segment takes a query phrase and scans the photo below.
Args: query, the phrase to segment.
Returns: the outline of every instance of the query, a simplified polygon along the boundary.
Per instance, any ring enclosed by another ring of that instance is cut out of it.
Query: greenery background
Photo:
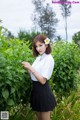
[[[33,3],[35,8],[32,16],[34,25],[34,27],[31,32],[23,30],[18,31],[18,36],[16,37],[7,29],[0,25],[0,107],[0,111],[4,111],[5,110],[9,111],[9,119],[12,120],[35,120],[36,118],[35,113],[30,107],[29,100],[32,87],[32,82],[30,76],[27,71],[23,68],[21,62],[23,61],[27,61],[31,63],[29,64],[32,64],[35,58],[33,57],[32,52],[32,42],[35,36],[41,33],[41,34],[45,34],[51,39],[55,38],[54,39],[55,41],[51,43],[52,49],[52,55],[55,61],[55,64],[53,73],[50,80],[49,79],[49,83],[56,98],[57,102],[57,106],[53,112],[52,110],[51,119],[52,120],[80,120],[80,31],[79,31],[73,35],[71,43],[67,41],[68,36],[67,31],[67,19],[71,14],[71,7],[73,7],[69,4],[60,4],[62,18],[63,16],[65,23],[64,29],[65,27],[65,36],[66,40],[62,40],[61,36],[56,36],[55,31],[56,33],[56,26],[59,21],[60,20],[56,18],[56,13],[54,12],[52,8],[49,4],[45,4],[45,0],[32,0]],[[38,31],[36,31],[36,28],[39,28]],[[1,24],[2,21],[0,19],[0,24]],[[62,1],[66,1],[68,0],[64,0]]]
[[[10,116],[10,120],[14,120],[12,119],[18,120],[22,119],[23,120],[35,120],[35,114],[30,107],[29,100],[32,86],[31,79],[29,75],[26,70],[22,67],[21,62],[23,61],[27,61],[31,63],[31,65],[35,58],[32,56],[31,43],[30,41],[23,41],[17,38],[11,39],[10,37],[8,40],[2,32],[2,28],[1,27],[0,34],[0,111],[5,110],[9,111]],[[51,120],[73,120],[75,119],[80,120],[80,73],[80,49],[78,45],[73,42],[71,43],[64,41],[61,40],[61,41],[54,42],[51,44],[52,48],[52,55],[55,61],[55,65],[53,73],[49,83],[56,97],[57,102],[57,106],[51,115]]]

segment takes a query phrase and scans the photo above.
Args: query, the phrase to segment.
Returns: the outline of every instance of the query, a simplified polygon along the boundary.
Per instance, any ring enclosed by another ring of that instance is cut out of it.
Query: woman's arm
[[[45,84],[47,79],[40,75],[28,62],[22,62],[23,66],[36,77],[36,78],[41,84]]]

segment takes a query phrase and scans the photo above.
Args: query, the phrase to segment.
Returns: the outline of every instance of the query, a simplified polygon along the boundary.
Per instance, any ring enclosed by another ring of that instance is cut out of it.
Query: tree
[[[60,5],[62,12],[63,13],[61,13],[65,21],[65,29],[66,37],[66,41],[68,39],[67,28],[67,17],[71,15],[71,10],[70,12],[71,6],[71,5],[69,1],[67,0],[60,0],[61,5]],[[69,3],[68,4],[68,2],[69,2]]]
[[[0,18],[0,31],[2,34],[6,32],[8,30],[1,25],[2,24],[2,20]]]
[[[80,31],[76,33],[72,36],[72,38],[76,44],[80,47]]]
[[[57,41],[55,42],[62,41],[62,39],[60,35],[56,36],[55,41]]]
[[[33,5],[34,3],[35,8],[32,18],[35,28],[38,28],[40,30],[50,38],[52,38],[56,35],[54,35],[56,31],[55,27],[58,22],[58,19],[54,17],[56,17],[56,15],[53,11],[52,7],[49,7],[51,6],[47,3],[48,4],[44,5],[45,0],[32,0]]]
[[[13,40],[14,36],[11,32],[12,31],[10,31],[6,28],[1,25],[0,26],[0,30],[2,34],[7,38],[5,39],[9,39],[12,38]],[[2,20],[0,18],[0,23],[2,23]]]
[[[18,33],[18,37],[19,39],[25,41],[23,42],[27,42],[27,40],[30,44],[29,48],[32,49],[32,42],[35,37],[39,34],[40,34],[40,32],[36,32],[32,31],[33,32],[28,32],[24,30],[20,30]]]
[[[8,30],[6,34],[5,33],[5,37],[8,39],[10,38],[14,39],[14,35],[11,33],[12,32]]]

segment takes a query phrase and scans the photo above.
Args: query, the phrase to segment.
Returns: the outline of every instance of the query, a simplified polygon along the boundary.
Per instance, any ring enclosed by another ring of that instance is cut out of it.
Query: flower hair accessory
[[[47,38],[44,40],[45,44],[49,44],[50,43],[50,39],[48,38]]]

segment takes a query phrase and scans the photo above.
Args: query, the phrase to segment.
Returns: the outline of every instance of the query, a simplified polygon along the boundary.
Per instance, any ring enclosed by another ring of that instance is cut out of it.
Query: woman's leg
[[[40,112],[36,112],[37,120],[41,120],[41,117],[40,114],[41,116]]]
[[[50,120],[50,111],[46,112],[40,112],[41,120]]]

